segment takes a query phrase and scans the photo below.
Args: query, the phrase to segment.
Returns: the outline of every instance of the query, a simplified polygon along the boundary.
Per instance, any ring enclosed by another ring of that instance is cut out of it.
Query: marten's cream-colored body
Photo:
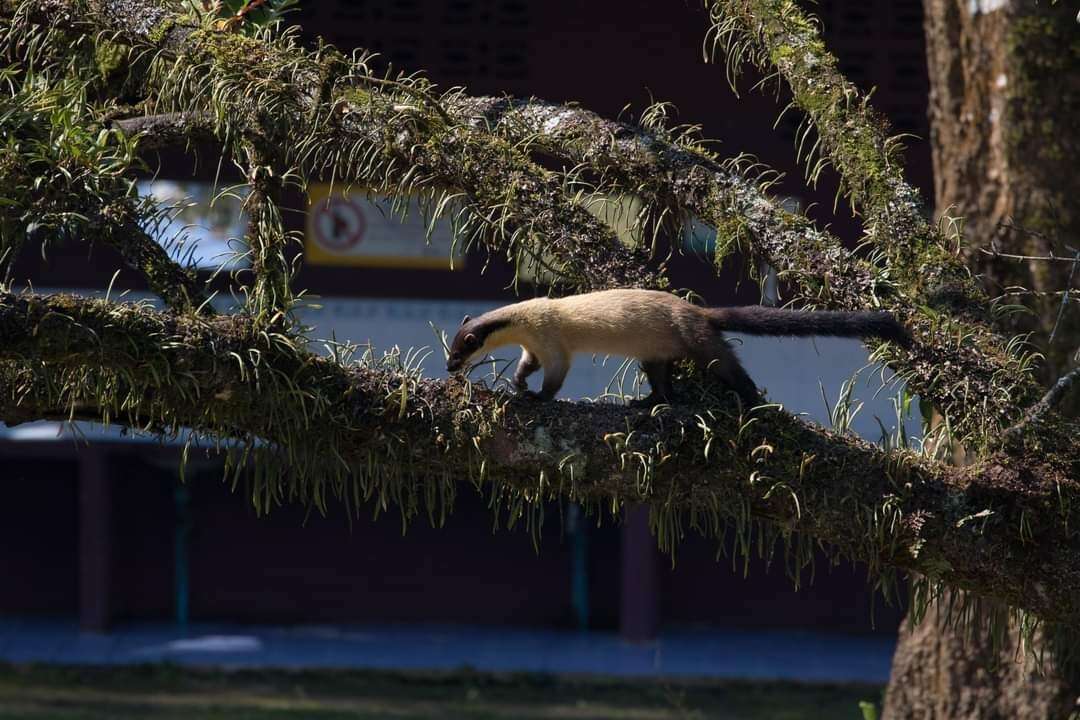
[[[761,399],[755,386],[724,339],[723,329],[753,334],[875,336],[904,343],[908,335],[887,313],[861,312],[805,312],[755,306],[736,308],[702,308],[665,292],[640,290],[609,290],[556,299],[538,298],[498,308],[474,319],[466,317],[451,346],[447,367],[451,371],[461,370],[471,357],[508,345],[521,345],[523,352],[514,375],[514,385],[525,393],[527,377],[542,366],[545,380],[538,397],[551,400],[561,387],[576,352],[622,355],[639,359],[652,387],[651,401],[671,399],[670,377],[674,360],[691,359],[715,371],[748,403]]]
[[[674,348],[684,346],[684,338],[678,330],[700,322],[701,309],[668,293],[640,291],[606,291],[557,299],[537,298],[506,306],[488,313],[485,318],[509,321],[507,325],[489,334],[482,351],[510,344],[520,345],[537,354],[546,369],[543,357],[578,352],[623,355],[643,360],[670,358]]]

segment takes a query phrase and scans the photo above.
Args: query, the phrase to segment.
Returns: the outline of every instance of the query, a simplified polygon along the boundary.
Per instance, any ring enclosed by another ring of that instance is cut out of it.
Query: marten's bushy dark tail
[[[908,331],[888,312],[808,311],[790,310],[761,306],[735,307],[710,308],[711,323],[721,330],[757,335],[876,337],[894,342],[904,347],[909,346],[911,341]]]

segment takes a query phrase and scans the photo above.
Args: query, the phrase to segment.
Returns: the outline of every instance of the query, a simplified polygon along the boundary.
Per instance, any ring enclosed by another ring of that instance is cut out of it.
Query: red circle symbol
[[[336,196],[319,203],[315,211],[313,227],[314,237],[318,244],[329,251],[340,253],[351,249],[359,245],[366,230],[366,222],[360,198]]]

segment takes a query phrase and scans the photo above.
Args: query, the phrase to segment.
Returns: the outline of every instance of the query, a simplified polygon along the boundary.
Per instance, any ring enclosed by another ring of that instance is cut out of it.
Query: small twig
[[[1074,257],[1072,266],[1065,286],[1065,290],[1053,328],[1049,336],[1048,343],[1053,342],[1061,321],[1067,304],[1069,299],[1069,293],[1075,273],[1077,265],[1080,261],[1080,250],[1078,250]]]
[[[1009,297],[1019,297],[1060,298],[1067,295],[1067,301],[1075,303],[1080,301],[1067,290],[1043,291],[1032,290],[1020,287],[1010,287],[1002,290],[1001,294],[993,297],[992,300],[999,300]]]
[[[1039,401],[1032,406],[1023,419],[1006,430],[1004,436],[1008,438],[1018,435],[1029,425],[1039,420],[1057,404],[1059,403],[1065,394],[1080,377],[1080,366],[1061,377]]]
[[[998,227],[1042,240],[1052,244],[1057,242],[1057,237],[1034,229],[1007,221],[1002,221],[998,223]],[[1047,209],[1054,214],[1054,209],[1052,206]]]
[[[1049,255],[1045,256],[1024,255],[1000,252],[994,248],[990,249],[982,248],[978,248],[981,253],[994,257],[1024,261],[1044,261],[1065,262],[1074,263],[1076,258],[1069,256],[1062,256],[1054,255],[1052,251]],[[1080,251],[1070,247],[1069,250],[1075,253]]]
[[[1031,290],[1021,285],[1013,285],[1001,286],[999,285],[997,289],[1001,291],[1001,295],[997,295],[992,299],[999,300],[1002,298],[1025,296],[1035,298],[1057,298],[1068,295],[1070,302],[1080,302],[1077,297],[1073,295],[1067,290]]]

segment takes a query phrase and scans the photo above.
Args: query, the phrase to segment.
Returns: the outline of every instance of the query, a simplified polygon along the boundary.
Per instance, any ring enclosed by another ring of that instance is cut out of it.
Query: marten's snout
[[[481,343],[476,334],[471,332],[459,331],[458,335],[451,344],[446,366],[448,372],[456,372],[462,369],[467,361],[479,348]]]

